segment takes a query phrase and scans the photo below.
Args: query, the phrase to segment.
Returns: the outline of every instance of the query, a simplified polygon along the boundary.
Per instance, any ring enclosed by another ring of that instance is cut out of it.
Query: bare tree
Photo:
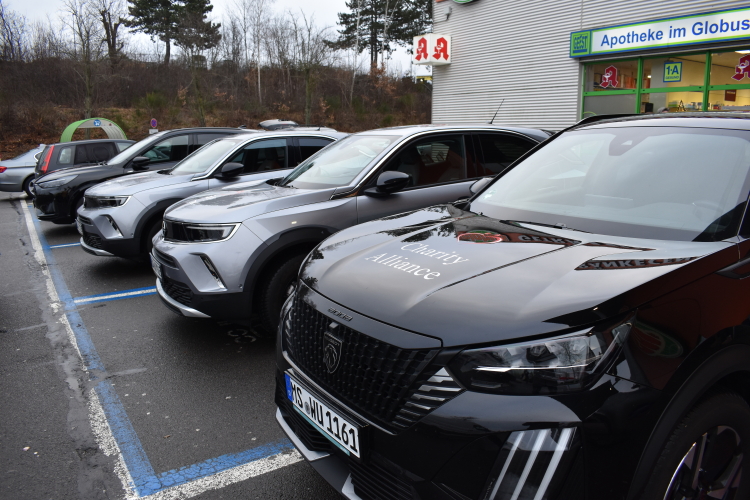
[[[68,54],[76,63],[76,71],[83,84],[83,90],[84,118],[92,118],[95,86],[95,66],[101,55],[102,28],[95,14],[96,10],[92,0],[65,0],[63,22],[72,32],[72,39]]]
[[[328,27],[320,28],[315,25],[313,15],[308,19],[302,12],[300,18],[290,14],[291,22],[294,28],[296,54],[299,68],[303,75],[305,90],[305,105],[304,110],[306,123],[311,123],[312,98],[319,69],[330,60],[331,48],[326,42],[329,31]]]
[[[4,5],[3,0],[0,0],[0,60],[9,61],[20,61],[24,59],[27,47],[26,38],[26,18],[9,9]]]
[[[264,45],[265,47],[267,27],[271,19],[270,11],[273,0],[242,0],[249,3],[249,10],[251,25],[251,36],[253,51],[253,57],[256,66],[258,103],[261,108],[263,102],[261,84],[261,66],[263,51]]]
[[[125,5],[122,0],[95,0],[94,8],[95,8],[104,32],[104,42],[107,48],[107,55],[109,59],[110,66],[113,68],[119,63],[124,45],[119,28],[125,24],[127,12]]]

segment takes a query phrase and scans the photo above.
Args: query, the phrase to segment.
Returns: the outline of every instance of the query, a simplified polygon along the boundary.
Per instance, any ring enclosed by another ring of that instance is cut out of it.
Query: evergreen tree
[[[126,24],[137,32],[142,32],[157,37],[166,44],[164,64],[169,64],[171,51],[171,44],[177,37],[182,27],[180,23],[187,19],[193,20],[197,16],[202,20],[214,9],[209,0],[128,0],[130,18]]]
[[[376,67],[378,54],[392,52],[397,45],[410,46],[414,36],[430,31],[432,23],[432,0],[350,0],[345,3],[350,12],[339,13],[339,38],[330,45],[336,48],[355,48],[358,52],[369,51],[371,67]]]

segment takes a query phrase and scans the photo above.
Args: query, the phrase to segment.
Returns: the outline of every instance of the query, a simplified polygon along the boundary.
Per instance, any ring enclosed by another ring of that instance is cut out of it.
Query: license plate
[[[295,409],[335,444],[348,454],[360,457],[359,428],[344,418],[315,396],[311,394],[291,377],[285,373],[287,395],[288,399],[293,402]]]
[[[83,236],[84,234],[82,225],[79,219],[76,219],[76,223],[77,229],[80,235]]]
[[[161,282],[162,279],[162,273],[161,264],[151,255],[150,254],[151,263],[153,271],[157,277]]]

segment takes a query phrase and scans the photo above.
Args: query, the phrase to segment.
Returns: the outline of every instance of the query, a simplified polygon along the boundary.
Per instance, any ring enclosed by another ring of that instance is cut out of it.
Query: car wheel
[[[34,180],[34,176],[30,176],[24,180],[22,187],[23,191],[27,194],[28,197],[33,198],[33,195],[31,191],[31,184]]]
[[[84,203],[84,198],[82,195],[80,198],[76,200],[72,213],[72,223],[76,223],[75,222],[78,216],[78,210]]]
[[[150,254],[153,248],[153,244],[152,240],[161,229],[162,227],[162,219],[160,216],[150,227],[149,225],[148,230],[145,234],[145,240],[142,246],[144,250],[145,254],[145,260],[148,260],[148,254]]]
[[[720,393],[706,399],[693,408],[674,430],[650,478],[644,498],[666,500],[731,499],[736,500],[750,498],[750,406],[739,395],[732,393]]]
[[[289,295],[293,292],[299,269],[306,254],[299,254],[287,259],[282,262],[268,274],[268,278],[261,292],[260,305],[260,316],[262,327],[269,333],[273,334],[277,331],[280,312],[284,302]]]

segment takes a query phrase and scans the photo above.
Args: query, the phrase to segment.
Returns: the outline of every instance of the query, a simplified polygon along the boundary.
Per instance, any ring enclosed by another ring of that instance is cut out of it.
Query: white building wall
[[[452,64],[433,67],[432,123],[487,123],[503,101],[494,123],[526,126],[557,130],[575,123],[579,116],[581,62],[569,57],[569,38],[572,31],[638,22],[748,6],[747,1],[729,0],[716,1],[698,0],[480,0],[467,4],[458,4],[450,0],[434,3],[434,33],[452,35]],[[446,21],[448,8],[452,12]]]

